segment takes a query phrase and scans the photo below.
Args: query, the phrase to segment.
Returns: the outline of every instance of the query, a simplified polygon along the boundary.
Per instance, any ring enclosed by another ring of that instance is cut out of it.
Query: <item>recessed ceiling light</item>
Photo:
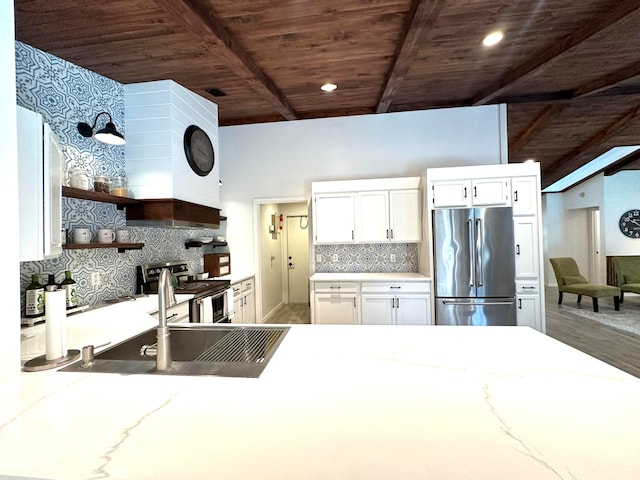
[[[321,86],[321,90],[322,90],[326,92],[330,92],[334,91],[337,87],[338,86],[332,83],[327,83]]]
[[[493,46],[500,42],[503,38],[503,33],[500,31],[494,31],[486,36],[483,40],[483,45],[488,46]]]

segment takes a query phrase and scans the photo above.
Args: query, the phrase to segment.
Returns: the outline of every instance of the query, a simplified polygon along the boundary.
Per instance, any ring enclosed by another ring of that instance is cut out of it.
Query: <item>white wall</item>
[[[20,272],[18,257],[19,244],[17,233],[19,229],[18,216],[18,194],[16,108],[14,21],[14,2],[0,2],[0,64],[4,66],[0,71],[0,110],[2,117],[0,132],[0,143],[3,148],[0,162],[2,174],[0,181],[4,199],[2,219],[4,232],[10,233],[3,238],[4,272],[0,279],[0,291],[2,292],[3,314],[0,320],[0,382],[17,377],[20,370],[20,325],[17,320],[20,316],[20,288],[19,284]]]
[[[310,199],[311,181],[419,176],[429,167],[507,163],[506,146],[506,106],[484,106],[295,121],[224,127],[220,128],[221,192],[223,214],[228,217],[227,237],[235,264],[242,270],[254,271],[253,222],[253,199],[294,197]]]

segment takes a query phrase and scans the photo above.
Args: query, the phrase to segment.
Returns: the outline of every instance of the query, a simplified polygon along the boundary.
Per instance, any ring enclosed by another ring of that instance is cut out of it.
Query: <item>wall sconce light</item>
[[[92,126],[83,122],[78,123],[77,127],[80,134],[85,137],[89,137],[94,136],[96,140],[113,145],[123,145],[126,143],[123,135],[117,131],[110,114],[106,112],[100,112],[95,118]],[[94,129],[96,126],[98,118],[102,115],[108,115],[109,120],[102,129],[98,130],[94,135]]]

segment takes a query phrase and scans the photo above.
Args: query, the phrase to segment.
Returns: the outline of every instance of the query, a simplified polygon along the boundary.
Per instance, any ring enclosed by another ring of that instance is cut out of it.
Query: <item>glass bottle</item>
[[[111,194],[124,197],[128,197],[128,190],[127,179],[123,172],[121,175],[113,177],[111,180]]]
[[[66,290],[66,308],[69,309],[77,307],[78,305],[76,289],[76,282],[72,279],[70,270],[65,270],[65,279],[61,282],[60,286]]]
[[[85,170],[81,168],[72,168],[69,172],[69,186],[75,188],[85,190],[89,190],[89,178]]]
[[[101,175],[96,175],[93,179],[94,191],[98,192],[107,193],[111,193],[111,187],[109,177]]]
[[[30,283],[26,286],[25,293],[25,316],[29,318],[38,317],[43,315],[45,306],[44,301],[44,287],[39,282],[39,278],[38,274],[32,274]]]

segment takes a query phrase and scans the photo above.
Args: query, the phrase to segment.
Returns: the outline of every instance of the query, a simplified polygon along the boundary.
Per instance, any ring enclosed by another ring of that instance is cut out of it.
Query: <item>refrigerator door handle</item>
[[[499,302],[501,301],[487,302],[462,301],[455,301],[443,300],[441,304],[448,305],[503,305],[510,305],[514,303],[511,301]]]
[[[483,260],[484,256],[483,251],[483,225],[481,219],[476,219],[475,223],[476,229],[475,236],[476,234],[476,253],[475,251],[476,259],[476,264],[477,282],[478,286],[483,286],[484,282]]]
[[[470,258],[469,265],[469,286],[474,286],[475,282],[475,265],[476,261],[475,256],[475,244],[474,237],[473,220],[469,219],[467,222],[468,227],[469,243],[469,254]]]

